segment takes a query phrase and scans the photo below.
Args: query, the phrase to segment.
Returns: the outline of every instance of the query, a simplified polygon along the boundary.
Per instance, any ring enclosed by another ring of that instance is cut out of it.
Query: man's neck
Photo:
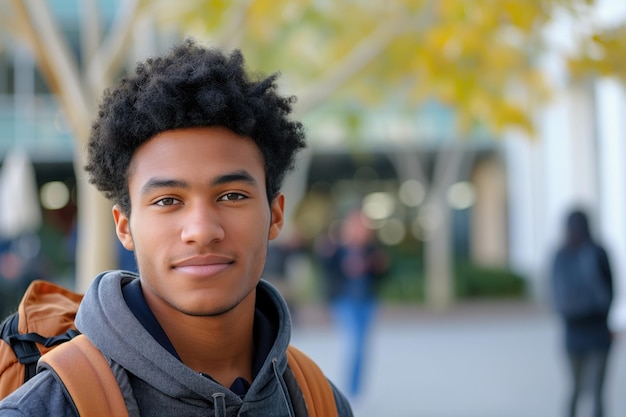
[[[254,354],[254,343],[253,332],[255,301],[256,294],[253,292],[231,311],[218,316],[190,316],[177,311],[169,310],[165,312],[158,308],[152,308],[153,312],[184,364],[197,372],[201,372],[209,375],[218,382],[226,387],[230,387],[233,381],[238,377],[242,377],[248,381],[252,382],[252,366]]]

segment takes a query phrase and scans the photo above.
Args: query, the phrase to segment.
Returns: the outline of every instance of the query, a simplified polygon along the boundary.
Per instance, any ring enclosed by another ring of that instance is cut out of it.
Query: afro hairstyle
[[[138,64],[134,74],[124,77],[111,89],[105,90],[97,117],[93,124],[87,146],[87,163],[85,167],[91,183],[129,215],[131,208],[127,182],[129,165],[137,148],[160,132],[183,128],[211,126],[225,127],[240,135],[250,137],[260,149],[264,159],[268,200],[272,201],[281,188],[286,173],[294,167],[296,153],[306,146],[303,124],[289,119],[295,97],[283,97],[278,94],[276,85],[277,73],[254,81],[245,71],[243,54],[237,49],[228,56],[216,49],[200,47],[193,39],[186,39],[163,56],[152,58]]]

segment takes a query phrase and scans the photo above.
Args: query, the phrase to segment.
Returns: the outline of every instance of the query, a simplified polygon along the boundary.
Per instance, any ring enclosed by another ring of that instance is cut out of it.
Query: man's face
[[[283,196],[279,195],[269,205],[267,199],[263,158],[257,146],[252,140],[221,127],[199,127],[162,132],[138,148],[130,164],[128,184],[132,211],[129,219],[115,206],[113,210],[118,237],[126,249],[134,250],[147,302],[150,306],[196,316],[217,315],[233,310],[247,297],[252,295],[262,273],[266,256],[268,241],[277,237],[283,222]]]

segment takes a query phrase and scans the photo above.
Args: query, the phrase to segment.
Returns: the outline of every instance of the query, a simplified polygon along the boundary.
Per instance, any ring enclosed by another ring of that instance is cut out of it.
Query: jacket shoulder
[[[0,415],[3,417],[19,416],[24,417],[47,416],[70,417],[79,417],[73,405],[68,399],[65,393],[63,385],[59,382],[53,372],[48,370],[43,370],[36,375],[0,402]]]
[[[349,403],[345,397],[337,388],[324,374],[317,364],[309,357],[291,344],[287,351],[288,363],[289,365],[285,374],[285,382],[291,398],[296,417],[309,415],[308,409],[316,416],[325,415],[335,415],[339,417],[352,417],[352,412]],[[332,394],[335,407],[330,404]]]
[[[339,390],[333,383],[331,380],[328,381],[331,386],[335,400],[336,405],[338,414],[339,417],[353,417],[353,413],[349,402],[345,396]]]

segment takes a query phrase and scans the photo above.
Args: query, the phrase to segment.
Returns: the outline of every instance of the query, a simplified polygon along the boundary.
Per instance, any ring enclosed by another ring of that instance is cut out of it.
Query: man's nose
[[[188,208],[187,217],[185,215],[183,228],[181,234],[181,240],[186,243],[195,244],[202,246],[207,245],[216,241],[220,241],[224,238],[225,233],[218,211],[207,204],[199,204],[194,207]]]

